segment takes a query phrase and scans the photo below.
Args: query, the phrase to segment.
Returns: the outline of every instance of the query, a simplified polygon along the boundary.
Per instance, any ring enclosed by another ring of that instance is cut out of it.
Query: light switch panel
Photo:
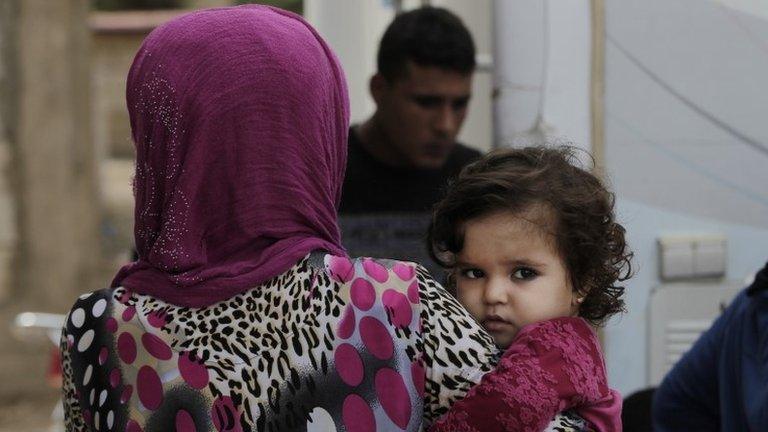
[[[726,239],[721,236],[712,236],[710,237],[701,237],[697,239],[694,245],[694,272],[697,277],[719,277],[725,275],[726,267]]]
[[[694,272],[694,267],[693,250],[691,242],[682,239],[662,238],[659,242],[660,264],[661,278],[664,280],[675,280],[689,278],[693,276]]]
[[[726,271],[726,250],[727,240],[725,236],[717,234],[700,234],[698,235],[668,235],[660,237],[658,241],[658,248],[660,267],[660,276],[662,280],[675,280],[722,277]]]

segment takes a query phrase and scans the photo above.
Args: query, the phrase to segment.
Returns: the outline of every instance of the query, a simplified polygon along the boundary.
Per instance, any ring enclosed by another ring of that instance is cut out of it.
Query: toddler
[[[436,261],[449,270],[449,285],[458,299],[484,327],[504,352],[497,369],[489,374],[433,426],[433,430],[541,430],[558,411],[573,409],[594,429],[602,431],[620,431],[621,398],[607,386],[604,363],[597,339],[589,324],[599,325],[612,315],[623,310],[623,287],[616,284],[629,278],[631,254],[625,242],[623,227],[614,221],[613,196],[596,176],[580,167],[571,147],[530,147],[495,151],[464,169],[435,208],[428,239],[431,254]]]

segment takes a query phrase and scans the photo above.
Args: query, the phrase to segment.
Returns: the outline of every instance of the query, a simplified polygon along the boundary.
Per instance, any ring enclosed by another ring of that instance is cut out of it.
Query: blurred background
[[[655,384],[768,258],[768,34],[768,2],[757,0],[445,0],[421,1],[349,0],[287,0],[266,2],[304,15],[334,47],[348,76],[353,122],[365,120],[375,108],[368,94],[368,80],[375,71],[375,53],[381,33],[397,12],[426,4],[447,7],[462,17],[473,34],[479,52],[469,116],[458,140],[482,150],[548,139],[569,142],[592,152],[617,195],[618,219],[625,225],[635,254],[636,276],[627,284],[627,313],[609,323],[602,333],[611,384],[626,396]],[[78,294],[107,286],[118,267],[131,258],[133,209],[131,185],[133,149],[124,97],[126,73],[145,34],[168,19],[192,9],[245,3],[223,0],[0,0],[0,431],[52,430],[51,414],[58,400],[56,361],[51,352],[60,316],[67,311]]]

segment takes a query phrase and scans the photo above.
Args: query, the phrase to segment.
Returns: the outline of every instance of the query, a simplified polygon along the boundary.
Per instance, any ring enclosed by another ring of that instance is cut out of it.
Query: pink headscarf
[[[245,291],[286,271],[310,251],[319,249],[343,255],[336,215],[345,167],[349,110],[345,78],[336,57],[315,31],[299,16],[274,8],[253,5],[197,11],[181,16],[154,30],[144,41],[128,74],[127,100],[136,152],[135,199],[135,238],[139,261],[122,267],[111,284],[182,306],[203,307]]]

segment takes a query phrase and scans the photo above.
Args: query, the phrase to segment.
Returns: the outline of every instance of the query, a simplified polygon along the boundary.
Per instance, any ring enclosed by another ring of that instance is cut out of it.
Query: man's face
[[[377,103],[377,117],[390,146],[386,151],[389,161],[395,165],[426,169],[437,169],[443,165],[455,144],[455,140],[465,118],[467,107],[471,94],[472,74],[465,74],[436,67],[422,66],[409,62],[404,76],[389,82],[380,77],[379,88],[374,90],[374,97]]]

